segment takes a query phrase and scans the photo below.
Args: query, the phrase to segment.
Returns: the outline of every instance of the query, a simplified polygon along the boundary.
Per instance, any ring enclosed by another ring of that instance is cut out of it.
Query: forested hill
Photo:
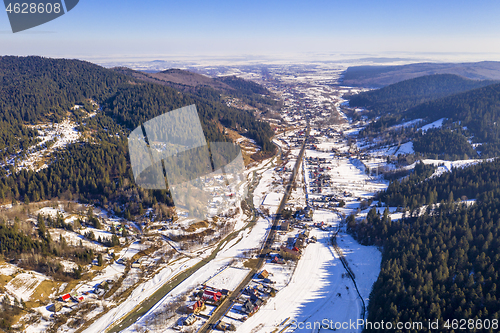
[[[168,86],[180,91],[201,97],[213,99],[220,99],[220,95],[236,98],[262,111],[278,108],[279,104],[273,97],[272,93],[264,87],[258,84],[234,76],[230,76],[213,78],[200,74],[180,69],[170,69],[155,73],[148,73],[121,67],[112,68],[111,70],[133,77],[138,80]]]
[[[270,153],[275,149],[270,140],[273,134],[269,124],[256,120],[251,112],[227,106],[216,93],[196,94],[179,91],[167,86],[150,83],[84,61],[30,57],[0,57],[0,158],[5,162],[14,156],[21,160],[27,148],[35,144],[38,131],[30,128],[34,123],[57,122],[70,117],[84,137],[80,143],[71,144],[64,149],[55,152],[47,161],[48,167],[37,172],[30,170],[17,171],[12,164],[0,169],[0,203],[18,201],[30,202],[55,198],[77,199],[83,202],[93,202],[126,217],[142,212],[142,208],[155,207],[159,204],[171,204],[171,200],[166,190],[153,191],[140,189],[135,185],[128,157],[127,137],[130,131],[144,122],[165,112],[194,103],[198,109],[203,128],[208,141],[230,141],[224,132],[224,126],[256,140],[264,152]],[[98,102],[102,109],[89,119],[84,111],[90,99]],[[71,110],[76,103],[84,105],[83,109]]]
[[[447,97],[434,101],[424,103],[411,109],[404,113],[405,119],[415,119],[419,118],[434,121],[443,118],[447,118],[450,124],[458,124],[467,130],[472,137],[473,142],[481,143],[481,156],[487,157],[500,156],[500,84],[495,84],[489,86]]]
[[[49,120],[59,121],[75,103],[91,98],[101,102],[117,91],[117,87],[130,81],[127,77],[88,62],[75,60],[42,58],[43,57],[25,57],[3,56],[0,60],[0,114],[1,120],[13,123],[21,122],[32,123]]]
[[[425,205],[430,205],[449,200],[450,196],[456,199],[477,199],[481,193],[488,192],[500,187],[500,159],[484,162],[465,168],[458,168],[451,171],[453,172],[446,172],[439,176],[429,178],[435,167],[418,163],[413,173],[408,177],[402,180],[395,180],[390,183],[386,191],[380,193],[378,198],[389,206],[398,206],[412,210]]]
[[[349,104],[353,107],[362,107],[366,108],[370,111],[370,115],[376,116],[382,114],[397,113],[405,111],[422,103],[466,91],[490,85],[496,82],[491,81],[486,81],[472,80],[455,75],[449,74],[438,74],[434,75],[424,76],[400,82],[375,90],[360,93],[349,98]]]
[[[446,119],[443,129],[436,132],[429,132],[421,138],[416,138],[423,143],[429,139],[428,134],[430,133],[440,137],[440,141],[445,142],[446,130],[449,129],[462,136],[461,141],[470,140],[474,143],[480,144],[479,150],[482,157],[493,157],[500,156],[500,110],[500,83],[490,85],[434,100],[422,103],[403,112],[383,115],[376,121],[370,124],[364,129],[363,134],[368,135],[381,132],[394,125],[416,119],[421,119],[428,123],[444,118]],[[467,149],[460,149],[459,155],[467,154],[473,156],[466,152]],[[407,135],[407,139],[411,139],[412,135]]]
[[[471,207],[461,206],[455,207],[451,204],[443,205],[436,209],[432,215],[426,214],[416,218],[393,222],[385,215],[380,217],[373,209],[369,214],[367,221],[363,227],[372,230],[371,237],[381,241],[383,245],[381,269],[378,279],[373,286],[368,307],[368,322],[424,322],[423,329],[406,330],[409,332],[431,332],[427,326],[429,322],[439,320],[439,332],[453,331],[452,323],[463,318],[486,324],[465,331],[472,332],[498,332],[498,325],[500,318],[500,291],[497,285],[500,280],[500,213],[499,189],[493,191],[482,201]],[[363,332],[380,332],[381,330],[367,329]]]
[[[64,118],[70,108],[78,102],[91,98],[102,101],[115,92],[117,87],[127,82],[128,78],[87,62],[62,59],[51,59],[39,57],[24,57],[2,56],[0,60],[0,158],[4,158],[20,150],[24,150],[36,143],[36,132],[25,125],[48,121],[58,122]]]
[[[131,76],[101,67],[84,61],[35,57],[19,57],[5,56],[0,58],[0,127],[4,123],[17,129],[13,135],[23,138],[33,136],[23,125],[49,121],[60,121],[76,103],[82,103],[88,99],[93,99],[103,106],[104,110],[120,123],[132,129],[140,122],[170,110],[194,103],[203,111],[202,120],[206,132],[214,133],[218,123],[236,130],[256,140],[266,150],[272,149],[269,139],[273,135],[270,127],[256,120],[251,113],[226,106],[217,94],[209,93],[199,94],[181,93],[170,87],[146,83]],[[0,141],[0,150],[15,140],[4,138],[5,145]],[[12,131],[6,130],[0,135],[0,139]],[[119,102],[124,95],[128,96],[125,102]]]
[[[356,221],[353,215],[348,218],[348,231],[363,244],[375,244],[383,248],[380,274],[373,287],[368,308],[368,321],[375,322],[424,322],[440,320],[440,328],[455,319],[488,320],[490,325],[470,332],[498,332],[498,326],[492,327],[491,322],[500,320],[500,291],[498,287],[500,264],[500,161],[484,162],[468,168],[454,170],[437,177],[429,178],[433,168],[422,164],[417,165],[415,173],[403,181],[393,182],[379,198],[390,205],[399,205],[405,208],[407,218],[392,222],[387,211],[380,216],[373,207],[363,221]],[[475,204],[462,204],[460,198],[476,198]]]

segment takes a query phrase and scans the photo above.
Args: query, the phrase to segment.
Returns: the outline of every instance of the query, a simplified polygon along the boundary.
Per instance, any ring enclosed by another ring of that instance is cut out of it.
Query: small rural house
[[[263,270],[259,275],[258,277],[262,279],[267,279],[269,277],[269,273],[265,270]]]
[[[202,298],[204,301],[209,300],[214,301],[212,302],[217,302],[221,299],[222,295],[221,292],[210,290],[205,290],[203,293]]]
[[[199,313],[199,312],[204,310],[206,307],[203,301],[198,300],[198,301],[191,302],[187,304],[187,311],[191,313]]]
[[[53,304],[51,304],[48,308],[48,310],[52,312],[59,312],[62,308],[62,304],[57,302]]]
[[[185,326],[189,326],[196,322],[197,320],[197,318],[195,314],[191,314],[184,320],[183,325]]]
[[[283,247],[280,247],[280,256],[286,260],[296,260],[300,259],[300,253],[298,250],[296,251],[293,250],[282,246]]]

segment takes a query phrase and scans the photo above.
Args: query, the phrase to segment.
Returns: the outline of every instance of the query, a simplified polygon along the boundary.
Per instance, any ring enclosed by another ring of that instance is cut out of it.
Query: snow
[[[30,148],[28,156],[19,161],[19,169],[31,169],[37,171],[47,167],[47,163],[37,164],[42,162],[44,158],[49,157],[51,153],[58,149],[61,149],[72,143],[78,142],[80,138],[80,133],[76,129],[76,124],[68,119],[66,119],[60,123],[54,123],[51,125],[40,125],[33,128],[37,128],[40,134],[39,139],[42,141],[35,146]],[[48,148],[43,148],[37,151],[33,151],[32,149],[41,147],[49,141],[55,142]],[[11,164],[13,161],[9,161]]]
[[[330,239],[330,232],[313,229],[310,235],[318,237],[318,242],[309,244],[306,248],[297,266],[289,284],[279,291],[275,297],[270,299],[260,310],[238,327],[238,332],[270,332],[279,327],[280,323],[289,318],[289,322],[312,322],[327,319],[335,322],[356,321],[361,315],[362,305],[351,280],[345,277],[345,270],[329,243]],[[338,243],[356,277],[356,283],[363,298],[367,304],[372,285],[378,277],[381,260],[381,253],[374,247],[366,247],[360,245],[347,235],[343,235]],[[336,219],[336,215],[329,212],[321,215],[322,219]],[[274,271],[273,279],[277,278],[280,274]]]
[[[30,272],[28,273],[20,273],[5,286],[6,291],[20,300],[21,299],[24,301],[29,301],[31,296],[36,289],[44,280],[48,279],[47,277],[41,274],[34,272]]]
[[[52,239],[59,240],[61,234],[69,245],[78,246],[81,240],[83,246],[86,247],[91,248],[100,252],[105,251],[106,247],[103,246],[97,242],[90,241],[83,236],[78,234],[74,232],[61,229],[49,229],[50,234]],[[92,229],[93,231],[97,229]]]
[[[477,164],[486,161],[491,161],[494,159],[488,159],[484,160],[478,159],[458,160],[454,161],[439,160],[431,159],[424,159],[420,161],[427,165],[433,165],[437,166],[437,168],[431,177],[435,177],[439,176],[445,172],[452,171],[453,168],[463,168]],[[413,168],[417,162],[416,162],[406,168],[410,169]]]
[[[262,241],[271,227],[271,220],[260,218],[251,229],[245,229],[240,232],[241,239],[230,246],[225,246],[217,255],[215,259],[209,262],[181,283],[160,300],[153,308],[136,322],[140,327],[146,326],[146,322],[148,322],[154,317],[156,312],[168,306],[177,297],[181,296],[201,285],[206,281],[208,276],[220,270],[232,262],[236,258],[245,258],[244,253],[260,247]],[[111,323],[118,319],[118,315],[111,316],[106,318],[100,318],[97,322],[106,323]],[[95,323],[86,332],[91,332],[108,327],[101,324]],[[192,266],[195,263],[203,258],[191,259],[182,266],[182,270]],[[135,332],[135,324],[123,332]],[[123,317],[128,312],[120,311]],[[257,192],[260,187],[260,182],[255,191]],[[134,309],[127,306],[128,311]],[[237,283],[235,278],[232,283]],[[129,303],[128,299],[125,303]],[[140,303],[135,302],[136,305]]]
[[[407,122],[390,127],[390,129],[398,129],[404,127],[404,128],[409,127],[411,127],[423,121],[423,120],[419,118],[420,119],[415,119]]]
[[[19,270],[17,267],[17,266],[7,263],[4,263],[0,264],[0,275],[9,276],[10,276],[14,274]]]
[[[341,216],[356,211],[362,198],[370,198],[376,192],[385,188],[388,183],[377,176],[367,175],[367,169],[386,165],[383,156],[367,160],[359,156],[355,157],[339,156],[326,152],[307,150],[305,156],[326,158],[332,185],[323,188],[325,193],[332,194],[346,202],[346,206],[329,211],[314,209],[313,222],[325,222],[332,227],[325,230],[312,229],[310,236],[316,236],[319,241],[307,245],[298,263],[278,264],[266,263],[264,268],[270,273],[270,277],[279,293],[243,324],[239,320],[243,315],[232,308],[229,321],[239,326],[237,332],[279,332],[284,321],[305,322],[320,321],[326,319],[338,322],[355,321],[362,316],[362,303],[351,280],[346,276],[346,272],[331,244],[332,228],[338,226]],[[124,332],[135,332],[137,327],[158,330],[149,325],[157,314],[172,305],[172,301],[183,298],[205,283],[215,288],[234,289],[250,271],[242,266],[261,246],[271,227],[271,219],[261,216],[250,228],[245,228],[248,221],[242,211],[231,222],[234,222],[235,237],[225,242],[214,259],[210,261],[164,296],[152,309]],[[205,259],[216,246],[206,246],[196,252],[185,250],[157,271],[153,278],[138,284],[124,302],[117,304],[113,301],[103,301],[99,308],[86,315],[86,321],[105,309],[111,309],[88,327],[84,332],[103,332],[139,306],[157,290],[180,273]],[[361,246],[342,231],[338,237],[338,244],[356,277],[356,284],[363,300],[367,303],[371,288],[379,273],[381,256],[377,248]],[[262,177],[254,191],[253,203],[256,208],[266,206],[273,214],[280,201],[284,191],[283,180],[287,179],[289,173],[279,173],[275,171],[277,160],[269,159],[247,170],[247,184],[251,181],[252,174]],[[335,88],[310,85],[296,88],[310,100],[311,108],[324,107],[323,117],[329,116],[342,101]],[[302,207],[306,205],[306,195],[311,200],[319,195],[311,193],[308,165],[298,175],[299,186],[293,191],[289,203]],[[125,266],[115,263],[106,267],[92,280],[77,286],[78,291],[88,290],[104,279],[115,279],[123,274]],[[345,139],[326,141],[322,137],[317,147],[347,152],[349,148]],[[144,247],[141,243],[135,242],[117,254],[119,258],[130,259]],[[392,155],[413,151],[411,142],[391,148]],[[335,129],[353,135],[362,127],[351,127],[346,122]],[[292,168],[299,150],[291,149],[287,167]],[[298,143],[275,140],[285,151]],[[138,270],[134,269],[124,281],[135,281]],[[285,140],[296,136],[300,129],[279,137]],[[91,230],[99,237],[109,236],[108,232],[91,229],[84,229]],[[297,229],[276,238],[296,236]],[[413,126],[421,120],[415,120],[398,126]],[[251,146],[254,142],[241,138],[237,140]],[[172,324],[162,327],[161,332],[170,331]],[[80,234],[72,233],[72,239],[81,240]],[[300,119],[295,125],[305,124],[305,119]],[[298,78],[305,83],[312,78]],[[289,118],[303,118],[291,113]],[[172,242],[172,246],[179,248],[180,244]],[[329,76],[320,80],[332,80]],[[354,91],[350,87],[343,92]],[[206,315],[214,309],[209,307]],[[203,318],[194,327],[201,325]]]
[[[408,154],[413,154],[414,152],[413,146],[413,142],[406,142],[408,143],[401,144],[397,150],[395,154],[395,155]]]
[[[125,316],[141,303],[148,298],[162,286],[186,268],[199,262],[202,258],[194,258],[196,259],[180,260],[170,266],[163,269],[152,278],[147,281],[140,284],[137,288],[133,290],[129,297],[122,303],[112,308],[105,314],[98,319],[84,331],[89,333],[96,332],[100,332],[104,331],[121,318]]]
[[[272,192],[267,195],[266,196],[262,205],[267,206],[270,208],[273,207],[277,208],[278,207],[283,196],[283,193],[278,193]]]
[[[65,272],[73,272],[73,270],[78,268],[78,265],[74,262],[66,260],[59,260],[58,262],[62,265]]]
[[[446,118],[442,118],[436,121],[421,127],[422,132],[426,132],[429,129],[434,128],[438,128],[442,127],[443,122],[447,119]]]
[[[235,267],[227,267],[219,273],[206,282],[205,284],[209,287],[220,290],[223,289],[232,290],[236,289],[239,284],[243,281],[250,271],[250,269],[239,268]]]

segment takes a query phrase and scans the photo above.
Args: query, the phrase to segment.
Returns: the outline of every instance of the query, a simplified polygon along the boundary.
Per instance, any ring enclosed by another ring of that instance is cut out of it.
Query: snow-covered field
[[[47,276],[34,272],[30,272],[28,273],[20,273],[15,276],[5,287],[6,291],[10,294],[17,298],[18,300],[29,301],[31,296],[36,289],[43,281],[47,279]]]
[[[227,267],[219,273],[206,282],[206,285],[209,287],[221,290],[226,289],[231,291],[235,289],[248,274],[250,271],[250,269],[241,268],[233,267]]]
[[[20,269],[16,266],[8,263],[1,263],[0,266],[0,275],[10,276],[16,273]]]
[[[361,302],[350,279],[346,277],[345,270],[329,242],[332,232],[313,229],[310,235],[318,237],[318,242],[309,244],[303,254],[288,285],[279,291],[275,298],[271,298],[267,304],[238,327],[238,332],[270,332],[277,328],[282,329],[281,323],[288,318],[287,323],[295,322],[302,323],[320,321],[327,319],[336,322],[355,321],[360,318],[362,307]],[[342,249],[356,277],[356,282],[363,298],[367,304],[371,287],[377,278],[380,269],[381,253],[374,247],[361,246],[349,236],[343,235],[339,241],[339,245]],[[333,220],[338,221],[335,214],[327,212],[318,214],[317,221]],[[273,274],[273,279],[279,280],[279,272],[269,269]]]

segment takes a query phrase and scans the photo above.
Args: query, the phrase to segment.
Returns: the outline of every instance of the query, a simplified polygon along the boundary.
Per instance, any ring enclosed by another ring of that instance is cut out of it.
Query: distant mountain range
[[[343,84],[351,86],[368,87],[378,88],[417,77],[435,74],[453,74],[475,80],[500,80],[500,62],[486,61],[481,62],[469,63],[420,63],[397,66],[357,66],[349,67],[345,72],[343,78]]]

